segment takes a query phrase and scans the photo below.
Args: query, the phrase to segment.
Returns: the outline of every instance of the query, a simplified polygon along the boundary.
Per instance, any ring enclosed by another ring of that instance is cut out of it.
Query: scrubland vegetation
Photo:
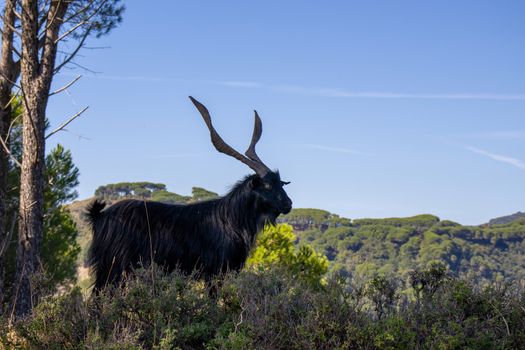
[[[45,251],[62,235],[69,238],[67,254],[51,254],[54,260],[46,261],[46,274],[33,276],[33,285],[43,297],[30,316],[11,321],[7,312],[0,323],[0,348],[55,349],[431,349],[521,349],[525,343],[525,290],[523,285],[525,224],[520,216],[508,223],[467,227],[429,215],[404,218],[349,220],[319,209],[296,209],[279,219],[279,226],[269,226],[259,235],[256,248],[248,259],[246,268],[239,273],[229,273],[210,286],[197,279],[177,272],[167,275],[159,267],[148,267],[127,278],[121,287],[108,289],[96,298],[89,293],[90,279],[80,275],[76,284],[70,270],[64,267],[77,259],[81,266],[91,236],[80,215],[87,202],[79,202],[61,209],[61,214],[70,212],[79,231],[76,244],[71,241],[71,230],[48,229],[50,240],[45,240]],[[201,188],[194,188],[191,197],[168,192],[163,184],[137,183],[121,183],[101,187],[97,194],[109,201],[132,197],[154,198],[159,194],[171,201],[187,203],[212,198],[217,194]],[[59,219],[54,227],[62,227]]]
[[[284,267],[277,264],[271,268],[247,269],[238,274],[229,274],[221,281],[218,294],[211,298],[204,283],[178,273],[166,275],[158,269],[146,269],[137,271],[136,277],[129,278],[121,288],[109,289],[97,298],[88,298],[76,287],[59,296],[48,296],[37,306],[32,315],[7,327],[7,322],[2,322],[1,341],[5,348],[17,347],[35,349],[143,349],[422,349],[522,349],[525,342],[525,295],[514,287],[504,284],[481,288],[468,281],[448,277],[441,266],[413,273],[408,283],[410,294],[400,293],[402,280],[378,277],[358,286],[338,277],[326,277],[321,284],[313,284]]]
[[[215,281],[211,288],[201,281],[177,272],[167,275],[157,267],[138,270],[135,276],[129,276],[121,287],[109,288],[97,297],[90,296],[88,291],[75,285],[60,294],[48,293],[30,316],[12,323],[3,322],[1,342],[5,348],[54,349],[99,348],[110,349],[403,349],[520,349],[525,342],[525,291],[520,284],[512,281],[498,280],[488,283],[466,276],[456,277],[445,262],[430,262],[426,268],[410,270],[405,275],[387,274],[377,271],[369,277],[343,274],[328,263],[328,259],[297,239],[290,225],[281,224],[276,227],[267,227],[259,237],[257,247],[249,258],[247,268],[239,273],[231,273]]]

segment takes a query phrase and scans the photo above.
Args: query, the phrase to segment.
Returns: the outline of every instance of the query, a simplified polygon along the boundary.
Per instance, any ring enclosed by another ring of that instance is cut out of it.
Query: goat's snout
[[[287,214],[291,211],[292,207],[292,201],[288,198],[286,198],[282,203],[282,212],[283,214]]]

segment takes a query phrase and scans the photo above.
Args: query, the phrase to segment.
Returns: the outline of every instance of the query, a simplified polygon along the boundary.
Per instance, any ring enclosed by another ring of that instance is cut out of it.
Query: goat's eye
[[[264,189],[268,191],[272,190],[272,185],[269,183],[265,183],[263,187],[264,187]]]

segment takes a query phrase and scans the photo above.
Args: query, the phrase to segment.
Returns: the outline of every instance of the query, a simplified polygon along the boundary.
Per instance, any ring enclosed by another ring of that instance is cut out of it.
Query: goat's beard
[[[276,222],[277,216],[275,215],[271,215],[266,221],[266,223],[272,226],[276,226],[277,223]]]
[[[265,219],[265,224],[267,225],[276,226],[277,223],[276,220],[280,213],[276,212],[274,213],[267,214],[266,218]]]
[[[259,219],[258,227],[258,231],[259,231],[263,230],[265,226],[269,225],[272,226],[276,226],[277,224],[276,220],[279,215],[279,213],[267,213],[262,215]]]

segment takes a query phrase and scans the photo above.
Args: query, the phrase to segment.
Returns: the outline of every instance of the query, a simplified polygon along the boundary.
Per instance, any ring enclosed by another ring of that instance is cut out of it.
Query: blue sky
[[[186,96],[193,95],[210,109],[215,125],[225,140],[242,152],[250,144],[254,109],[258,110],[265,128],[257,149],[260,156],[270,167],[279,169],[283,178],[293,182],[286,188],[296,207],[320,207],[350,218],[400,216],[430,213],[466,224],[480,224],[492,218],[525,209],[525,2],[519,1],[239,1],[128,1],[123,23],[109,36],[88,44],[109,49],[85,50],[77,62],[91,71],[76,69],[63,71],[54,81],[56,89],[80,74],[84,76],[66,93],[51,98],[47,114],[54,127],[87,105],[90,109],[64,131],[50,139],[48,149],[58,142],[70,148],[81,173],[80,198],[90,197],[99,185],[123,181],[149,181],[165,183],[171,191],[187,195],[193,186],[201,186],[223,194],[236,181],[251,171],[246,166],[214,150],[203,121]]]

